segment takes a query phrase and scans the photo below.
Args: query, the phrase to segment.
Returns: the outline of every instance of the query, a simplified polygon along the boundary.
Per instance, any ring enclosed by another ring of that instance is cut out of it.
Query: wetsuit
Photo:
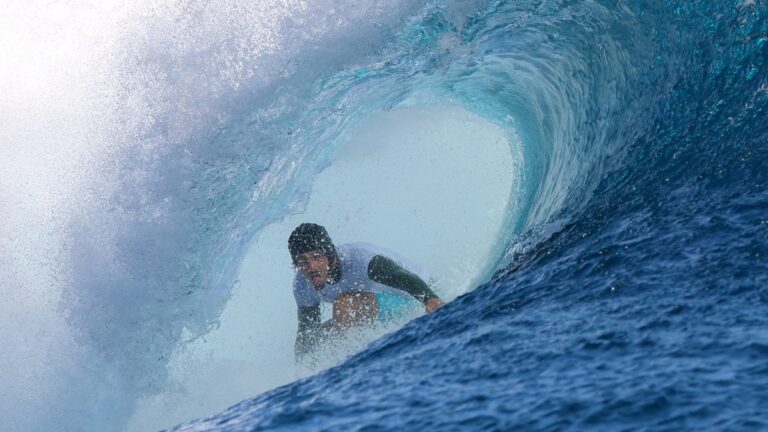
[[[293,289],[298,309],[298,328],[296,344],[296,354],[300,356],[312,350],[319,340],[321,320],[320,301],[333,303],[339,295],[349,292],[367,292],[380,293],[385,292],[406,293],[425,304],[430,300],[438,297],[418,275],[403,267],[416,268],[394,254],[365,243],[354,243],[337,246],[338,262],[329,275],[328,282],[319,290],[298,270],[294,280]]]

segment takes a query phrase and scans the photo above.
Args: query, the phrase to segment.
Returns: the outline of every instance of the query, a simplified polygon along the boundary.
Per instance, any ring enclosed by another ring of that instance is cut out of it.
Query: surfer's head
[[[336,250],[330,237],[324,227],[311,223],[303,223],[292,232],[288,240],[288,247],[293,263],[314,286],[319,288],[325,285],[328,280],[330,270],[335,267],[337,256]]]

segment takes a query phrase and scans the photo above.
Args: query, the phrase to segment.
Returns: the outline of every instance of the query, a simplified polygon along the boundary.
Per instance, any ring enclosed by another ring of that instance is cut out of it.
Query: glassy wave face
[[[322,90],[333,95],[344,116],[356,116],[383,102],[396,105],[418,91],[457,101],[471,111],[517,132],[523,141],[525,166],[522,189],[512,197],[520,209],[508,223],[508,240],[490,280],[431,315],[424,316],[376,342],[338,367],[240,403],[220,414],[180,426],[174,430],[584,430],[765,430],[768,424],[764,409],[768,404],[768,125],[765,120],[768,107],[768,10],[764,1],[718,2],[514,2],[436,2],[425,5],[369,64],[335,74]]]

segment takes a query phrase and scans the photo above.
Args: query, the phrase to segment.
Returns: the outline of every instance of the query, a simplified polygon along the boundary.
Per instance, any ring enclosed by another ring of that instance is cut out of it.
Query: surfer
[[[289,236],[288,245],[294,266],[297,270],[293,286],[293,290],[298,308],[298,327],[295,349],[297,358],[302,358],[312,350],[326,337],[354,327],[370,325],[380,319],[386,312],[382,308],[387,290],[393,289],[398,293],[404,292],[422,303],[428,314],[445,304],[418,275],[408,270],[390,256],[386,256],[374,246],[362,243],[347,244],[336,247],[324,227],[311,223],[302,223]],[[332,318],[325,322],[321,322],[320,302],[328,302],[333,304]]]

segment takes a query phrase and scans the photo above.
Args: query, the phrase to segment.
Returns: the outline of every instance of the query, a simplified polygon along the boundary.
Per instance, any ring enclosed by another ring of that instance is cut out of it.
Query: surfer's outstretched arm
[[[381,255],[378,255],[372,258],[368,266],[368,277],[372,280],[390,287],[404,291],[423,303],[427,312],[431,312],[443,305],[442,301],[419,276],[405,269],[392,260]]]

